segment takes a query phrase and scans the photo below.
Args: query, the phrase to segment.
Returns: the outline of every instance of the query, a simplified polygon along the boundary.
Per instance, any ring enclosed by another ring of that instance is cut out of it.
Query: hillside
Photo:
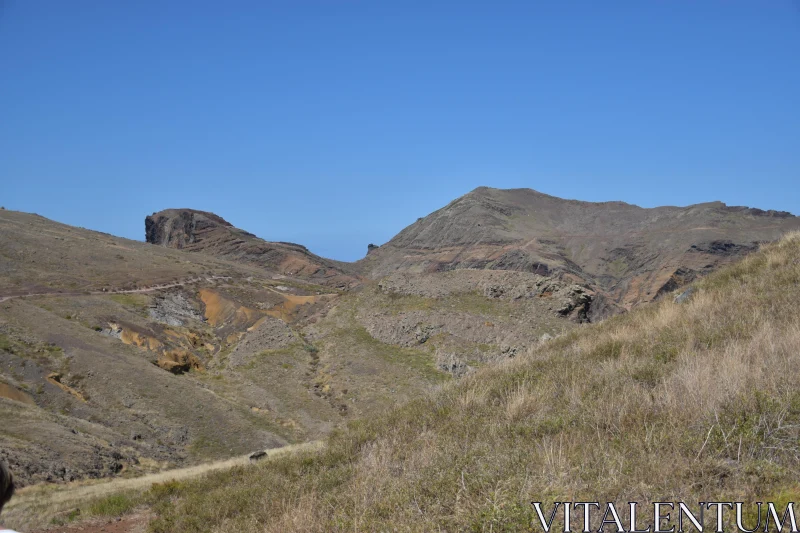
[[[759,242],[771,242],[787,231],[800,229],[800,219],[788,213],[730,206],[717,202],[680,207],[660,207],[647,209],[621,202],[596,203],[561,199],[528,189],[505,190],[480,187],[409,226],[384,245],[372,250],[359,265],[375,279],[397,271],[419,273],[466,269],[515,270],[565,278],[587,285],[599,294],[591,314],[599,318],[656,298],[738,259],[756,249]]]
[[[319,438],[353,416],[380,410],[396,401],[408,399],[448,376],[420,354],[413,364],[390,357],[393,348],[368,338],[348,344],[348,336],[361,334],[347,319],[323,320],[332,308],[349,309],[352,305],[341,291],[247,264],[134,241],[60,224],[35,215],[0,209],[0,455],[9,462],[22,485],[144,473]],[[314,326],[315,336],[306,334]]]
[[[671,297],[535,346],[504,364],[489,366],[379,417],[369,417],[332,436],[325,451],[210,475],[202,480],[178,482],[145,493],[124,495],[115,512],[146,504],[157,516],[150,526],[156,532],[237,531],[526,531],[536,519],[529,501],[633,501],[645,503],[655,501],[798,501],[800,401],[795,375],[800,358],[800,234],[794,233],[697,283],[694,292],[678,304]]]
[[[456,276],[446,273],[433,278],[395,275],[378,282],[366,280],[345,291],[313,282],[331,281],[301,272],[273,270],[241,256],[215,257],[211,252],[143,243],[61,224],[33,215],[0,209],[0,428],[0,455],[10,463],[21,485],[143,474],[323,437],[353,418],[381,412],[484,365],[516,355],[543,336],[554,336],[577,326],[589,295],[569,284],[528,273],[474,272]]]
[[[434,469],[433,480],[447,484],[444,453],[473,458],[508,445],[507,440],[563,434],[586,440],[584,422],[563,409],[565,405],[609,408],[601,423],[621,424],[612,410],[634,408],[607,402],[596,376],[572,384],[573,392],[544,387],[558,375],[576,376],[576,367],[563,366],[574,358],[589,366],[596,341],[601,370],[615,368],[622,354],[635,381],[655,394],[668,374],[694,352],[716,354],[717,343],[735,343],[730,328],[738,319],[717,298],[750,298],[750,310],[771,304],[751,318],[781,328],[793,311],[783,302],[793,291],[781,275],[768,282],[762,269],[747,274],[764,285],[761,293],[728,294],[732,285],[710,286],[725,275],[712,273],[799,224],[790,214],[712,204],[646,209],[619,203],[593,204],[556,199],[528,190],[501,191],[482,187],[416,223],[354,265],[319,258],[300,245],[264,241],[212,214],[186,209],[164,211],[146,218],[147,244],[62,224],[34,215],[0,209],[0,455],[9,462],[21,484],[84,482],[93,478],[134,477],[333,436],[324,485],[335,481],[352,498],[351,478],[338,479],[335,457],[361,462],[361,448],[341,448],[363,430],[382,455],[362,460],[392,465],[385,479],[403,484],[406,454],[390,446],[406,446]],[[588,330],[587,323],[645,304],[694,279],[702,289],[689,304],[677,307],[667,301]],[[502,389],[503,373],[536,360],[544,361],[510,392]],[[352,522],[350,514],[315,518],[311,529]],[[402,428],[419,431],[421,420],[434,448],[427,451]],[[539,413],[504,419],[502,432],[491,428],[498,410]],[[401,489],[392,484],[371,486],[371,493],[405,499]],[[464,448],[448,430],[477,438],[476,449]],[[648,350],[657,350],[662,366],[641,363]],[[444,401],[447,422],[426,410]],[[636,401],[641,409],[665,409],[644,396]],[[766,252],[744,261],[747,266],[778,253]],[[702,311],[721,324],[704,322],[696,315]],[[649,425],[658,415],[635,412]],[[606,260],[624,247],[627,259]],[[28,515],[21,525],[43,525]],[[795,240],[770,250],[791,250]],[[368,420],[341,434],[350,422]]]

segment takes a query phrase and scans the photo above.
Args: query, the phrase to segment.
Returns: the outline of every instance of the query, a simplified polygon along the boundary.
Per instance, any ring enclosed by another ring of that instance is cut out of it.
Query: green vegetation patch
[[[7,335],[0,333],[0,350],[7,351],[13,353],[13,345],[11,341]]]
[[[87,514],[91,516],[119,516],[128,513],[142,503],[142,498],[135,495],[124,493],[113,494],[93,502],[88,506]]]
[[[124,306],[133,308],[139,311],[146,309],[148,307],[150,300],[149,296],[142,294],[132,293],[134,294],[113,294],[108,296],[108,298],[117,303]]]
[[[434,364],[433,357],[430,352],[383,343],[371,336],[363,326],[355,325],[351,328],[338,330],[335,335],[342,346],[346,346],[362,350],[366,353],[373,354],[392,364],[398,364],[412,369],[429,379],[438,382],[450,380],[450,375],[439,370]]]

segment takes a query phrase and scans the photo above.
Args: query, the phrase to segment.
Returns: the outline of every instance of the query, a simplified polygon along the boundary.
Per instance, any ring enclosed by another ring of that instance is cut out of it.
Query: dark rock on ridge
[[[311,253],[304,246],[292,243],[265,241],[246,231],[237,228],[216,214],[190,209],[167,209],[146,217],[145,224],[146,239],[148,243],[195,252],[199,252],[262,267],[278,274],[295,277],[338,288],[348,288],[358,284],[358,278],[347,264],[323,258]]]

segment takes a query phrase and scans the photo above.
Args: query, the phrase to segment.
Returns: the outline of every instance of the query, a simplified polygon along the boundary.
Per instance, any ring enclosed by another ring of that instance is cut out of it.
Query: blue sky
[[[558,196],[593,201],[620,200],[644,206],[681,205],[713,200],[800,213],[800,3],[794,0],[473,1],[293,0],[253,2],[0,0],[0,205],[131,238],[143,240],[145,215],[167,207],[207,209],[266,239],[300,242],[321,255],[348,261],[363,257],[368,243],[383,243],[409,223],[480,185],[531,188]]]

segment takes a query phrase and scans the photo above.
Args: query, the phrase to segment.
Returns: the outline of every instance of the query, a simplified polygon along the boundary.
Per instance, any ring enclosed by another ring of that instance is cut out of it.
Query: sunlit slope
[[[372,250],[359,264],[364,271],[377,278],[395,272],[431,272],[465,268],[521,271],[566,278],[592,286],[613,309],[600,309],[596,302],[590,315],[594,319],[615,314],[613,307],[631,308],[650,301],[736,261],[758,248],[759,243],[772,242],[788,231],[800,230],[800,219],[787,212],[764,210],[713,202],[680,207],[668,206],[645,208],[621,202],[588,202],[558,198],[529,189],[498,189],[479,187],[407,227],[385,244]]]
[[[530,500],[605,501],[781,501],[798,499],[800,394],[797,378],[800,359],[800,234],[794,233],[699,283],[690,298],[679,304],[669,298],[597,325],[584,326],[503,364],[486,368],[379,418],[367,419],[332,437],[326,451],[250,469],[217,474],[175,487],[174,499],[157,504],[154,531],[515,531],[528,529],[535,517]]]
[[[133,476],[230,457],[286,444],[319,439],[352,417],[374,413],[414,397],[450,376],[437,368],[428,347],[403,349],[375,340],[353,318],[358,296],[249,264],[168,247],[148,244],[62,224],[34,215],[0,209],[0,458],[10,465],[19,486],[117,476]]]

